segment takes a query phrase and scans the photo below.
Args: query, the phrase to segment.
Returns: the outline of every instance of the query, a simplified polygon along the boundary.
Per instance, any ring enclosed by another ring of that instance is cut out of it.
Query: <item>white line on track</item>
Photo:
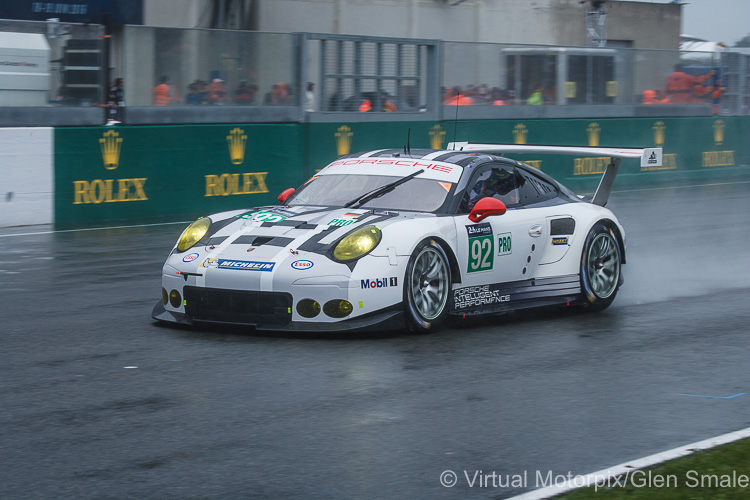
[[[18,236],[28,236],[61,233],[90,231],[145,227],[180,224],[188,224],[193,221],[181,221],[179,222],[158,223],[152,224],[115,226],[91,228],[79,229],[42,231],[37,232],[10,234],[0,234],[0,238]],[[735,182],[716,183],[704,184],[700,184],[680,186],[670,186],[629,190],[623,190],[613,191],[613,193],[627,193],[645,191],[676,189],[701,187],[730,185],[737,184],[748,184],[750,181],[739,181]]]
[[[618,476],[688,455],[697,450],[704,450],[750,437],[750,427],[704,440],[631,461],[582,476],[577,476],[573,479],[564,483],[543,488],[513,497],[509,500],[537,500],[550,498],[578,488],[582,484],[589,486],[606,484]]]

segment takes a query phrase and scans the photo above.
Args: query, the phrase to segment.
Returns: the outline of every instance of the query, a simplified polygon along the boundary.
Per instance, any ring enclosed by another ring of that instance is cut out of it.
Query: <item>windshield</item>
[[[312,205],[343,206],[347,203],[375,189],[400,179],[394,176],[382,176],[355,174],[333,174],[314,177],[299,189],[288,203],[292,205]],[[408,210],[426,212],[432,212],[442,206],[451,187],[452,183],[430,179],[415,178],[398,186],[383,195],[368,201],[357,208],[377,208],[393,210]]]

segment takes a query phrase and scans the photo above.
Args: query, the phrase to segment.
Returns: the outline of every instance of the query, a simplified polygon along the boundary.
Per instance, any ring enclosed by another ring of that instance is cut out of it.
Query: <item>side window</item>
[[[518,206],[520,202],[520,187],[523,180],[518,174],[515,168],[501,165],[497,165],[482,172],[470,184],[465,193],[459,208],[458,213],[469,213],[477,201],[486,197],[492,197],[500,200],[508,207]]]
[[[526,172],[519,172],[518,177],[520,181],[519,183],[520,203],[523,205],[528,205],[548,199],[553,198],[557,192],[555,186],[540,178]]]

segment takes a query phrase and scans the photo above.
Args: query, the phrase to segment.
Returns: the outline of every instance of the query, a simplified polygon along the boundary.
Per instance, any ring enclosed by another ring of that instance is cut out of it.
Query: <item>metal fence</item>
[[[343,113],[351,119],[367,111],[366,120],[407,119],[442,120],[449,106],[468,105],[485,110],[461,112],[464,118],[545,117],[555,108],[559,116],[639,116],[633,109],[647,105],[662,106],[659,112],[684,114],[748,114],[750,103],[750,49],[727,49],[717,53],[609,48],[558,47],[300,33],[296,34],[221,30],[124,26],[111,41],[101,26],[0,20],[0,35],[18,33],[39,34],[48,47],[27,57],[47,57],[44,64],[24,62],[24,55],[0,48],[0,107],[39,106],[108,106],[107,88],[110,75],[124,78],[125,122],[139,123],[304,121],[340,120]],[[665,84],[678,63],[686,73],[703,78],[684,95],[676,97]],[[35,100],[26,101],[17,76],[19,66],[29,73],[26,91],[36,91]],[[222,105],[223,111],[210,111]]]

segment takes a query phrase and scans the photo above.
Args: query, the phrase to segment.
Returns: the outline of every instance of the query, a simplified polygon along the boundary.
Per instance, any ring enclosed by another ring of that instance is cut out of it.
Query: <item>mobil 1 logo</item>
[[[493,269],[494,253],[494,238],[492,228],[489,223],[481,223],[466,227],[468,238],[469,256],[467,273],[482,271],[487,271]]]
[[[501,256],[504,255],[508,255],[512,253],[512,240],[511,233],[502,233],[498,235],[498,251],[497,255]]]

